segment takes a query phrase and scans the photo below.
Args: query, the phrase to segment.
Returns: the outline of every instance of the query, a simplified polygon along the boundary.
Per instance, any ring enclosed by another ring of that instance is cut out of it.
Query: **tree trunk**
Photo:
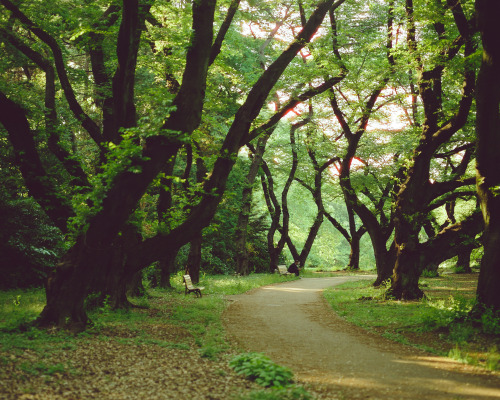
[[[173,256],[165,257],[161,259],[159,263],[160,275],[159,287],[164,288],[171,288],[170,278],[171,274],[174,270],[175,264],[175,255]]]
[[[355,235],[351,237],[350,244],[350,248],[349,261],[347,266],[347,270],[352,271],[359,270],[360,250],[360,241],[361,237],[359,235]]]
[[[144,296],[146,294],[146,290],[143,284],[143,278],[142,271],[137,271],[133,276],[130,283],[127,286],[127,293],[126,291],[127,296],[136,297]]]
[[[199,126],[202,114],[208,67],[213,35],[213,18],[216,4],[215,0],[201,0],[192,3],[192,43],[187,47],[186,62],[181,87],[173,102],[173,110],[163,126],[161,131],[169,134],[145,137],[141,156],[130,160],[136,171],[127,169],[117,174],[109,184],[100,208],[87,222],[88,229],[79,235],[74,246],[66,254],[47,286],[47,303],[38,320],[41,325],[55,324],[62,326],[71,325],[82,327],[89,321],[84,309],[84,300],[91,291],[93,283],[105,267],[110,247],[145,192],[169,159],[176,154],[185,139]],[[237,112],[220,150],[220,155],[215,162],[210,176],[203,186],[204,195],[182,223],[166,234],[158,234],[154,237],[146,239],[135,248],[130,250],[128,265],[142,266],[162,258],[190,241],[211,221],[224,192],[229,174],[234,164],[234,158],[241,145],[247,141],[252,122],[256,119],[269,94],[289,64],[314,35],[329,9],[333,6],[335,0],[325,0],[320,2],[301,31],[293,41],[263,73],[249,92],[244,103]],[[124,6],[132,7],[138,3],[124,2]]]
[[[477,299],[481,307],[491,308],[497,311],[500,310],[500,290],[498,290],[500,282],[500,197],[499,193],[500,183],[500,110],[500,43],[498,39],[500,32],[500,2],[493,0],[476,0],[476,6],[479,28],[482,34],[483,50],[483,57],[478,79],[478,85],[476,94],[477,110],[476,128],[477,136],[477,159],[476,170],[478,195],[485,224],[485,230],[483,238],[484,254],[482,259],[477,291]]]
[[[42,312],[37,319],[38,325],[44,327],[56,325],[62,327],[70,328],[77,331],[84,329],[89,320],[84,308],[84,302],[92,288],[92,280],[88,277],[95,277],[100,269],[104,269],[109,259],[109,250],[90,249],[81,242],[77,242],[63,258],[56,268],[58,272],[47,279],[46,289],[47,303]]]
[[[471,64],[465,62],[463,74],[463,86],[462,95],[453,118],[445,119],[442,114],[442,79],[443,65],[433,65],[429,71],[425,70],[417,46],[415,22],[413,12],[413,1],[407,0],[406,5],[408,29],[407,41],[410,52],[415,58],[419,75],[418,85],[423,104],[425,119],[419,144],[415,150],[412,159],[412,166],[408,169],[406,179],[401,185],[396,199],[394,220],[395,232],[396,258],[391,287],[386,294],[402,300],[412,300],[421,298],[424,294],[418,286],[418,280],[421,273],[419,257],[419,233],[423,225],[427,206],[433,198],[433,186],[429,181],[431,160],[438,148],[449,140],[467,121],[472,101],[472,96],[475,83],[475,74]],[[472,53],[474,49],[467,19],[458,4],[453,11],[457,27],[465,40],[464,53],[466,57]],[[451,60],[456,56],[457,52],[451,52],[445,55]]]
[[[472,246],[470,246],[463,250],[458,252],[458,257],[455,269],[456,273],[462,273],[467,274],[472,273],[472,269],[470,265],[470,261],[472,250],[475,248]]]
[[[200,271],[201,262],[202,254],[201,255],[203,237],[201,230],[193,239],[190,243],[190,251],[188,256],[186,270],[189,274],[193,283],[195,284],[199,283]]]
[[[305,243],[301,251],[299,256],[300,266],[303,267],[312,248],[312,246],[317,236],[319,230],[323,221],[323,213],[320,211],[318,211],[317,215],[309,231],[309,233]]]
[[[238,219],[235,236],[236,246],[236,272],[241,275],[247,275],[250,273],[249,268],[249,257],[247,247],[248,225],[251,212],[251,206],[253,186],[259,170],[267,141],[269,137],[269,133],[259,138],[256,150],[253,155],[249,171],[246,177],[245,185],[242,191],[242,207],[238,217]]]

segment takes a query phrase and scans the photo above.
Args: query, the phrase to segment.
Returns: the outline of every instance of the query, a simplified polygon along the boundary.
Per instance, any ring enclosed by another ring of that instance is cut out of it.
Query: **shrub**
[[[279,388],[287,386],[291,384],[293,379],[293,374],[290,369],[279,365],[272,361],[262,353],[247,353],[234,357],[230,362],[230,366],[239,374],[243,374],[249,379],[254,381],[264,387],[275,387]]]

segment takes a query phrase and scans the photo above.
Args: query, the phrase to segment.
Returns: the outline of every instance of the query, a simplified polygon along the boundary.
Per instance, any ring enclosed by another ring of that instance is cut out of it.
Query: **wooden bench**
[[[185,286],[185,296],[186,294],[194,292],[196,296],[201,298],[202,296],[201,290],[205,289],[203,288],[205,287],[197,287],[193,286],[192,281],[189,274],[183,276],[183,278]]]
[[[295,274],[288,272],[287,267],[284,265],[278,265],[277,268],[278,268],[278,272],[280,275],[289,276],[295,276]]]

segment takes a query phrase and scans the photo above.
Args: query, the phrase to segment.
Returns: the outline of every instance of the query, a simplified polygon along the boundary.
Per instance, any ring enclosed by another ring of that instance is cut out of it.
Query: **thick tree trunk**
[[[477,142],[477,162],[476,167],[477,189],[485,225],[485,230],[483,238],[484,254],[481,264],[480,274],[478,282],[477,299],[481,307],[488,307],[500,311],[500,292],[499,288],[500,280],[500,196],[499,192],[500,182],[500,110],[500,43],[498,39],[500,32],[500,2],[493,0],[476,0],[476,6],[479,28],[482,34],[483,50],[483,57],[478,79],[478,84],[476,96],[477,102],[477,118],[476,122]]]
[[[471,64],[465,63],[463,75],[463,88],[462,95],[453,118],[445,119],[442,114],[442,81],[443,65],[433,65],[431,70],[425,71],[417,46],[415,22],[413,12],[413,0],[406,0],[406,7],[408,27],[407,43],[411,53],[415,58],[419,75],[418,85],[423,104],[425,119],[419,144],[415,150],[412,160],[412,166],[408,169],[406,179],[401,185],[396,199],[394,221],[395,231],[396,259],[391,287],[386,294],[402,300],[413,300],[423,297],[423,292],[418,286],[418,280],[421,273],[419,257],[419,233],[423,225],[427,205],[433,198],[434,186],[429,182],[431,160],[438,148],[449,140],[467,121],[472,101],[472,96],[475,83],[475,74]],[[455,3],[453,11],[454,18],[458,28],[465,41],[464,48],[464,54],[467,58],[474,50],[469,24],[458,3]],[[458,48],[445,54],[451,61],[458,53]]]
[[[414,163],[408,172],[408,177],[402,186],[396,201],[394,217],[395,233],[396,257],[392,279],[392,284],[387,294],[401,300],[413,300],[422,298],[424,294],[417,284],[421,273],[419,257],[419,233],[423,225],[423,218],[419,213],[423,205],[428,203],[426,192],[428,194],[430,159],[429,150],[423,140],[415,152]]]
[[[143,284],[143,278],[142,271],[137,271],[133,276],[131,280],[127,286],[126,296],[137,297],[143,296],[146,294],[146,290]]]
[[[77,238],[76,243],[63,258],[61,263],[47,287],[47,304],[39,318],[40,325],[73,325],[81,327],[88,321],[84,308],[84,300],[92,288],[92,284],[106,265],[109,249],[140,199],[169,159],[176,154],[186,137],[198,127],[201,120],[209,59],[212,44],[213,18],[216,2],[212,0],[193,1],[192,43],[187,47],[186,64],[180,89],[173,102],[174,109],[163,126],[165,135],[147,137],[144,141],[141,157],[133,158],[132,163],[137,169],[133,172],[129,170],[119,172],[109,185],[100,210],[88,221],[88,229]],[[209,178],[204,185],[204,196],[182,223],[167,234],[161,234],[145,240],[136,248],[130,251],[128,264],[142,267],[165,256],[191,240],[211,221],[224,192],[228,176],[234,164],[234,157],[242,143],[246,143],[252,122],[257,117],[269,94],[286,68],[300,50],[309,42],[335,0],[325,0],[320,2],[302,30],[288,47],[264,72],[249,92],[245,102],[239,109],[220,149],[221,156],[216,160]],[[124,7],[138,7],[136,2],[124,2]],[[118,43],[119,47],[127,43]],[[121,23],[128,23],[125,18]]]
[[[84,308],[84,303],[87,296],[91,291],[93,282],[89,277],[99,276],[98,271],[104,269],[110,260],[109,249],[90,249],[81,242],[77,242],[63,258],[57,267],[57,273],[47,279],[46,289],[47,303],[37,320],[38,325],[45,327],[56,325],[57,326],[70,328],[77,331],[84,329],[89,321]]]

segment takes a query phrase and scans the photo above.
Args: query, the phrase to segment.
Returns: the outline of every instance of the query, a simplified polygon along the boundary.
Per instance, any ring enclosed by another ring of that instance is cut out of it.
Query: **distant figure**
[[[295,260],[295,262],[291,264],[288,268],[288,272],[293,273],[297,276],[299,276],[299,267],[300,263],[299,260]]]

